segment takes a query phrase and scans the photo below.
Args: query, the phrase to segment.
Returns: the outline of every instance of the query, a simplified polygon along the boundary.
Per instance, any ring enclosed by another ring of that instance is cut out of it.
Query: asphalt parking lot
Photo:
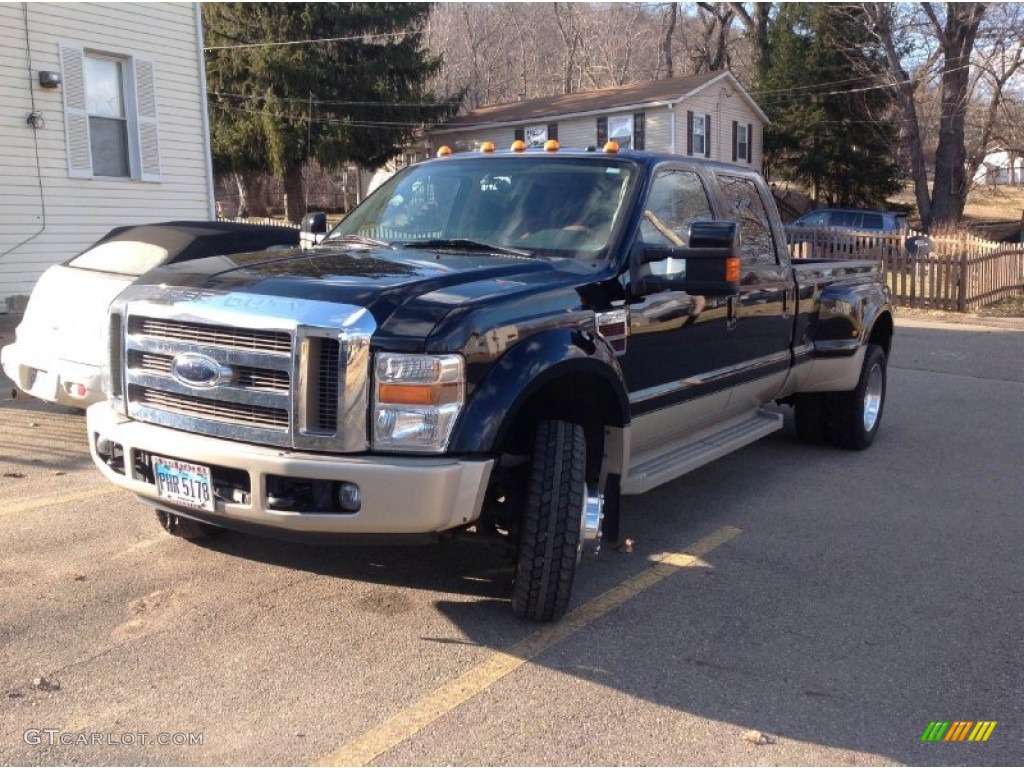
[[[882,431],[871,451],[856,453],[799,445],[788,429],[625,505],[624,535],[636,541],[632,552],[610,551],[585,564],[577,578],[573,615],[547,629],[513,619],[507,601],[512,568],[487,549],[453,545],[406,548],[320,548],[228,534],[203,547],[163,535],[147,507],[107,485],[90,465],[81,413],[11,396],[4,381],[0,393],[0,764],[378,764],[388,765],[907,764],[1014,765],[1024,756],[1024,466],[1024,320],[972,326],[900,319]],[[921,736],[931,721],[997,721],[987,742],[921,742]]]

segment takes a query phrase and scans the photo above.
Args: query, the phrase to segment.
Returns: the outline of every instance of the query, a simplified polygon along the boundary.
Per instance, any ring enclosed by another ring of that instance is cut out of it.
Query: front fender
[[[604,340],[578,330],[552,329],[529,337],[511,348],[494,364],[472,392],[449,445],[451,451],[457,453],[495,452],[501,444],[517,414],[533,395],[560,378],[577,375],[599,380],[610,392],[611,404],[605,416],[611,426],[623,427],[628,423],[629,405],[621,371],[615,356]]]

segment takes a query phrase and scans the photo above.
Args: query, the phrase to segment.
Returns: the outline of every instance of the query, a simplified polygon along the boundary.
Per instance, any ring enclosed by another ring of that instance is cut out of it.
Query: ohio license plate
[[[215,511],[210,468],[167,458],[152,456],[152,464],[159,497],[175,504],[192,508],[211,512]]]

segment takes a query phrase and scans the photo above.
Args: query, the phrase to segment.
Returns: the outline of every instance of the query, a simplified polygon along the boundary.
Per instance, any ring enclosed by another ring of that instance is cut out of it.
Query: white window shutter
[[[140,178],[142,181],[155,182],[161,181],[161,168],[159,147],[155,68],[154,62],[139,58],[133,59],[136,96]]]
[[[93,174],[88,115],[86,105],[84,67],[84,52],[82,48],[61,45],[60,50],[65,131],[69,177],[82,178],[91,178]]]

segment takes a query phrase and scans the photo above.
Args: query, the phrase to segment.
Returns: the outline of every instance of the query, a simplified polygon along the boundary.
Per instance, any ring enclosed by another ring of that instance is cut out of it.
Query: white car
[[[0,349],[0,366],[20,391],[49,402],[81,408],[104,399],[101,370],[105,359],[104,330],[109,305],[123,289],[150,270],[161,265],[211,256],[295,247],[299,244],[299,231],[294,228],[222,222],[171,222],[116,228],[80,254],[62,264],[49,267],[34,287],[25,313],[16,331],[16,342]]]

